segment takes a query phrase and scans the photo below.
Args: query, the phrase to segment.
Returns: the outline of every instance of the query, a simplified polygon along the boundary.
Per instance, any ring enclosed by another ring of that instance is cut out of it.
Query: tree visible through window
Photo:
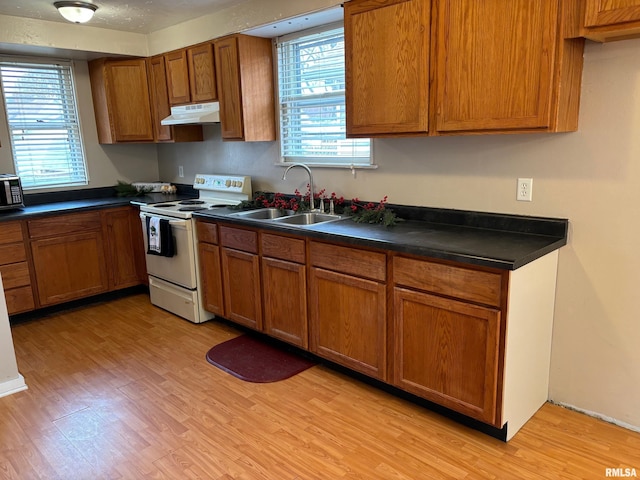
[[[70,63],[55,63],[45,64],[8,61],[0,61],[0,81],[2,88],[16,173],[21,177],[22,186],[26,189],[87,184],[87,176],[74,92],[72,71]]]
[[[284,162],[302,162],[310,164],[370,165],[370,139],[346,139],[344,35],[342,26],[333,26],[323,31],[303,32],[280,38],[277,44],[280,121],[281,152]]]

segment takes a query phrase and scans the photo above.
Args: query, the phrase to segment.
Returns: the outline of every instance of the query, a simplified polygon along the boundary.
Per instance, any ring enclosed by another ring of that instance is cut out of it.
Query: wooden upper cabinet
[[[154,136],[151,113],[146,63],[145,59],[132,59],[122,60],[102,58],[89,62],[89,70],[99,143],[104,144],[110,144],[124,142],[153,142]]]
[[[154,138],[156,142],[170,142],[199,141],[203,141],[203,131],[202,126],[196,125],[181,125],[169,126],[161,125],[161,120],[170,115],[170,107],[168,93],[167,80],[164,55],[160,55],[147,59],[150,97],[154,134]]]
[[[275,141],[275,112],[272,44],[270,39],[237,34],[218,39],[214,43],[218,95],[219,99],[222,135],[223,140],[266,141]]]
[[[154,131],[154,135],[157,141],[164,142],[172,139],[170,126],[164,126],[160,123],[162,119],[170,115],[170,106],[168,100],[167,80],[165,67],[164,56],[157,56],[148,59],[148,73]]]
[[[174,105],[213,101],[217,100],[217,90],[213,51],[212,43],[205,43],[195,46],[171,52],[164,54],[167,71],[167,82],[170,104]]]
[[[579,10],[573,3],[554,0],[484,0],[354,0],[345,4],[346,89],[347,136],[391,136],[570,131],[577,130],[584,39],[576,38],[579,31]]]
[[[348,136],[369,136],[383,134],[426,134],[428,130],[430,19],[430,0],[355,0],[344,4],[346,100]]]
[[[436,55],[433,65],[436,81],[436,129],[439,133],[460,132],[504,133],[523,131],[564,131],[577,129],[578,102],[582,62],[583,40],[564,41],[560,36],[562,32],[560,2],[552,0],[515,0],[507,2],[496,0],[480,2],[469,0],[442,0],[437,3]],[[565,61],[567,69],[562,68]]]
[[[584,36],[589,39],[602,42],[606,41],[640,37],[640,0],[586,0],[585,9],[584,25],[585,27]]]
[[[167,82],[169,97],[169,101],[171,105],[184,104],[191,102],[187,57],[186,48],[181,50],[170,52],[165,55]]]
[[[212,43],[206,43],[187,49],[187,55],[189,71],[189,77],[191,97],[191,102],[204,102],[217,100],[217,88],[215,74],[213,47]]]

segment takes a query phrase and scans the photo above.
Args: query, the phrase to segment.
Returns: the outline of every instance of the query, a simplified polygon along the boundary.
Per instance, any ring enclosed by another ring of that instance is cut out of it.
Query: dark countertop
[[[567,243],[568,220],[564,219],[510,215],[454,210],[399,206],[390,206],[400,217],[408,220],[389,228],[378,225],[360,224],[348,219],[300,227],[230,216],[239,210],[220,208],[194,213],[196,218],[219,220],[238,225],[249,226],[359,246],[364,246],[508,270],[514,270],[561,247]]]
[[[5,210],[0,210],[0,221],[17,220],[46,215],[104,208],[129,205],[130,204],[141,205],[174,201],[198,197],[197,192],[187,191],[182,193],[174,194],[152,193],[137,197],[116,197],[114,188],[110,187],[41,194],[25,195],[25,207],[17,209]]]
[[[402,218],[406,220],[391,228],[375,225],[356,223],[348,219],[302,227],[278,224],[230,216],[239,210],[219,208],[193,213],[196,218],[223,220],[228,223],[243,225],[358,246],[364,246],[508,270],[514,270],[561,247],[567,243],[568,220],[563,219],[396,205],[388,205]],[[21,209],[0,211],[0,221],[18,220],[47,215],[128,205],[141,205],[193,198],[199,195],[189,186],[185,186],[174,195],[154,193],[139,197],[117,197],[112,187],[45,194],[25,195],[26,206]]]

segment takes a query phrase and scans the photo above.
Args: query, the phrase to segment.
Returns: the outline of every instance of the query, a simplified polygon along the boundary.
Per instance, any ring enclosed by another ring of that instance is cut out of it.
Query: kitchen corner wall
[[[373,145],[377,170],[358,170],[354,177],[349,170],[313,169],[317,187],[341,195],[375,201],[387,194],[391,203],[568,218],[570,222],[569,242],[560,252],[552,353],[550,400],[567,404],[640,430],[640,314],[640,256],[637,249],[640,229],[640,39],[604,44],[586,43],[579,131],[574,133],[424,138],[376,140]],[[252,175],[254,190],[292,191],[306,186],[305,172],[291,172],[286,182],[281,181],[282,168],[278,166],[278,143],[253,144],[221,142],[219,125],[205,127],[206,141],[200,144],[162,145],[157,148],[161,180],[189,184],[196,173],[231,173]],[[533,203],[515,201],[517,177],[533,177]],[[178,165],[184,166],[185,178],[177,177]]]

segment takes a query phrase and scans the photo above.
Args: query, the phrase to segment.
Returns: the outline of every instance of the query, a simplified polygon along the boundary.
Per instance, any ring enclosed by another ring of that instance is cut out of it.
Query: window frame
[[[20,175],[19,161],[16,159],[13,128],[9,120],[9,112],[7,106],[7,101],[4,84],[0,73],[0,96],[8,133],[12,160],[16,174],[21,177],[22,188],[26,190],[47,190],[89,186],[90,180],[82,122],[80,117],[75,62],[69,59],[32,57],[4,55],[0,55],[0,64],[14,64],[17,68],[41,65],[44,67],[53,66],[68,68],[69,83],[68,94],[64,100],[73,102],[65,111],[70,112],[75,120],[66,120],[54,126],[76,131],[73,135],[78,145],[72,150],[77,157],[76,161],[66,161],[67,171],[65,181],[61,182],[48,183],[43,182],[43,177],[34,176],[35,182],[29,181],[29,176]],[[71,166],[75,163],[79,168],[81,164],[83,174],[73,181],[74,177],[71,173]]]
[[[318,157],[306,156],[285,156],[283,150],[282,112],[281,89],[280,52],[281,44],[293,40],[337,29],[342,29],[344,35],[344,25],[342,21],[339,21],[283,35],[274,39],[274,61],[276,87],[275,92],[276,96],[277,116],[276,126],[278,133],[279,155],[279,161],[276,165],[286,167],[294,163],[302,163],[308,166],[316,168],[346,168],[351,169],[352,173],[355,173],[355,169],[376,169],[377,167],[374,162],[374,144],[373,139],[353,138],[344,138],[347,140],[358,142],[364,140],[369,140],[369,151],[368,160],[357,162],[352,161],[355,157],[335,157],[336,161],[317,161]],[[344,105],[346,111],[346,99]]]

